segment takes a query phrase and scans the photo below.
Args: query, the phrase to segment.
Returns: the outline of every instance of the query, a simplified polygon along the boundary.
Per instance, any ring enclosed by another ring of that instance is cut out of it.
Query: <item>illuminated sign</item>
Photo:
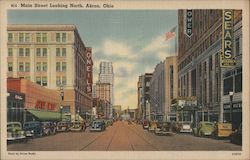
[[[233,56],[233,38],[234,30],[233,32],[234,26],[234,14],[233,10],[223,10],[222,21],[222,45],[221,60],[221,64],[220,62],[221,67],[231,67],[235,66],[236,62]]]
[[[55,104],[48,102],[37,100],[35,107],[36,109],[43,110],[49,110],[54,111],[56,108],[56,104]]]
[[[189,10],[185,10],[184,13],[184,34],[185,34],[190,38],[193,34],[193,29],[192,31],[193,23],[193,11],[188,9]]]
[[[87,75],[87,94],[92,95],[92,88],[93,78],[92,69],[93,65],[92,56],[92,49],[91,47],[87,47],[86,49],[87,63],[87,67],[86,71]]]

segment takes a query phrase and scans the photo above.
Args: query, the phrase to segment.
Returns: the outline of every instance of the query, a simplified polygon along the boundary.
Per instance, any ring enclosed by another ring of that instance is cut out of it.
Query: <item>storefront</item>
[[[232,110],[231,108],[232,116],[232,123],[233,129],[237,129],[238,127],[242,122],[242,102],[235,102],[233,103],[232,104]],[[225,103],[227,104],[223,104],[223,110],[224,108],[223,117],[223,121],[229,122],[231,121],[230,118],[230,103]]]
[[[7,122],[21,122],[21,124],[24,120],[24,110],[25,98],[25,94],[14,91],[8,90],[7,105]]]

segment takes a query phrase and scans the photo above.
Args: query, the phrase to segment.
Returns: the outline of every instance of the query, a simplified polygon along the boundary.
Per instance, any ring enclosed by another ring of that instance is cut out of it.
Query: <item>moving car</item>
[[[191,122],[180,122],[178,126],[180,127],[179,130],[180,133],[192,133],[192,126],[191,128],[192,124]]]
[[[155,130],[157,127],[157,122],[156,121],[152,121],[149,123],[149,128],[147,129],[151,132],[155,131]]]
[[[26,135],[25,136],[25,131],[22,130],[22,126],[20,122],[8,122],[7,125],[7,143],[12,142],[10,141],[22,140],[26,142],[27,142]]]
[[[155,130],[155,135],[173,135],[172,131],[171,130],[171,123],[169,122],[158,122],[157,124],[157,128]]]
[[[143,129],[148,129],[149,127],[149,121],[148,120],[144,120],[142,123]]]
[[[230,123],[224,123],[220,122],[215,124],[215,128],[213,133],[213,137],[216,138],[228,138],[232,133],[232,124]]]
[[[91,132],[96,131],[104,131],[106,129],[105,124],[106,123],[102,120],[96,120],[92,122],[90,130]]]
[[[75,122],[71,122],[70,129],[70,131],[85,131],[86,127],[86,124],[84,122],[78,121],[73,121]]]
[[[56,131],[59,132],[64,132],[67,131],[65,132],[69,131],[70,127],[70,123],[66,121],[59,121],[61,122],[57,122],[57,124]]]
[[[23,130],[25,131],[26,135],[26,137],[33,137],[42,136],[43,134],[43,130],[42,123],[38,121],[31,121],[29,122],[25,122],[23,125]]]
[[[43,134],[43,135],[47,135],[56,134],[56,125],[52,122],[48,121],[46,122],[42,122]]]
[[[235,144],[242,145],[242,124],[240,124],[239,128],[234,132],[230,135],[230,142]]]
[[[214,123],[212,122],[205,121],[201,121],[198,125],[198,126],[197,128],[193,128],[193,134],[196,136],[211,136],[214,131]]]

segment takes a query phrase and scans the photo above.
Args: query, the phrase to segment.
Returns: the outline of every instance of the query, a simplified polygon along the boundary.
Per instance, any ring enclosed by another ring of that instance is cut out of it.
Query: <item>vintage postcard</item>
[[[203,1],[191,0],[172,0],[160,1],[140,0],[134,1],[112,0],[79,0],[72,1],[60,0],[32,0],[22,1],[12,0],[8,1],[2,0],[0,4],[1,17],[0,21],[1,63],[0,74],[1,94],[1,159],[188,159],[209,159],[222,160],[226,159],[245,160],[249,159],[249,66],[249,0],[230,1],[222,0]]]

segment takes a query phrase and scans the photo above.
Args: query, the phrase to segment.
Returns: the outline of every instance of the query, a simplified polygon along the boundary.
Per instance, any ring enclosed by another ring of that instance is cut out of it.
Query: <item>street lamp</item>
[[[232,91],[229,92],[230,100],[230,121],[232,124],[232,111],[233,105],[232,100],[233,102],[233,96],[234,92]]]
[[[185,105],[181,104],[182,116],[181,114],[182,119],[181,117],[182,121],[183,122],[184,115],[183,108],[184,110],[184,106]]]
[[[79,114],[80,110],[79,112],[79,108],[77,111],[78,117],[78,121],[80,121]]]
[[[60,106],[60,119],[62,122],[62,112],[63,106]]]

